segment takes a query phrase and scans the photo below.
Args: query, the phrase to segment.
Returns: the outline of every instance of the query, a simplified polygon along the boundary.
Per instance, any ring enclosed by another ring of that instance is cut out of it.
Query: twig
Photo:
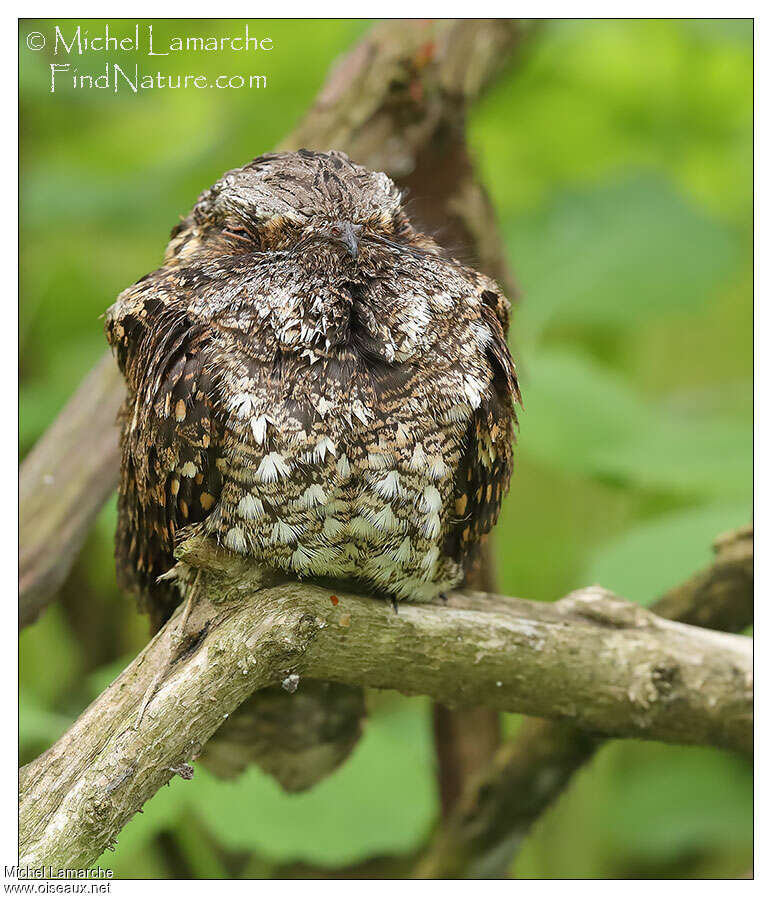
[[[740,632],[753,623],[754,590],[754,528],[750,525],[721,535],[714,542],[715,558],[711,564],[682,584],[669,591],[651,607],[659,616],[690,624],[730,632]]]
[[[432,878],[463,877],[502,877],[508,870],[514,857],[534,823],[567,786],[578,769],[591,758],[604,740],[566,723],[529,718],[522,726],[516,738],[501,748],[490,766],[471,783],[451,816],[441,824],[430,845],[415,867],[416,876]],[[665,617],[728,631],[742,630],[753,621],[753,530],[747,527],[720,537],[715,544],[717,555],[713,563],[683,584],[671,590],[653,606],[653,610]]]
[[[553,717],[603,734],[721,746],[749,752],[752,738],[751,639],[669,622],[595,587],[579,591],[551,605],[484,594],[453,594],[447,604],[404,605],[397,616],[384,601],[339,593],[339,603],[333,606],[328,592],[316,586],[286,584],[249,593],[250,567],[220,558],[210,566],[200,553],[195,562],[208,571],[207,597],[192,611],[188,629],[198,637],[164,676],[138,730],[132,727],[142,696],[169,653],[175,617],[50,750],[22,770],[20,822],[21,863],[84,866],[95,860],[130,818],[172,776],[172,770],[194,758],[225,717],[257,689],[283,683],[291,675],[428,695],[446,704],[483,704],[506,711]]]

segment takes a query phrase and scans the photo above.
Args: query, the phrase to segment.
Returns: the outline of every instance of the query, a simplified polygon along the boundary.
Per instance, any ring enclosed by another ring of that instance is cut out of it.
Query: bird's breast
[[[208,526],[229,549],[257,558],[270,567],[302,576],[357,580],[375,591],[404,599],[427,599],[457,583],[463,574],[458,564],[444,555],[444,539],[457,514],[455,506],[455,476],[462,459],[466,422],[459,410],[438,419],[426,391],[383,393],[377,400],[358,391],[332,397],[316,378],[313,385],[300,385],[281,401],[277,396],[267,403],[241,397],[240,418],[225,430],[218,466],[224,481],[217,512],[208,518]]]

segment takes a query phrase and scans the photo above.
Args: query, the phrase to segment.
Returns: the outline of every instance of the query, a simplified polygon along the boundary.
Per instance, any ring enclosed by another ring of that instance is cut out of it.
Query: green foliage
[[[23,756],[33,757],[53,744],[67,729],[71,723],[70,717],[52,710],[51,706],[44,703],[34,691],[22,688],[19,695],[20,735],[20,751]]]
[[[612,478],[628,485],[672,491],[676,494],[735,497],[748,495],[751,476],[752,440],[748,422],[700,407],[650,402],[633,392],[621,376],[573,350],[544,348],[527,366],[527,405],[522,417],[523,449],[567,471]]]
[[[424,698],[397,702],[372,714],[364,736],[346,765],[314,789],[288,799],[274,781],[252,768],[236,781],[225,784],[203,771],[201,784],[191,805],[221,843],[231,849],[254,850],[272,860],[285,863],[299,861],[333,867],[351,864],[372,856],[408,852],[426,838],[437,810],[432,780],[433,766],[431,737],[427,712],[429,704]]]
[[[751,865],[752,815],[752,764],[712,749],[639,743],[613,743],[605,746],[575,779],[572,787],[541,819],[523,847],[512,872],[519,877],[559,877],[736,876]]]
[[[121,833],[117,855],[105,854],[100,863],[114,868],[118,876],[137,870],[122,864],[124,853],[134,861],[159,830],[178,826],[192,816],[226,851],[256,853],[273,863],[302,862],[313,865],[339,867],[363,861],[372,856],[407,853],[426,839],[437,812],[437,801],[433,785],[433,752],[428,715],[429,702],[423,698],[398,701],[393,697],[371,712],[365,733],[346,765],[312,790],[287,797],[273,780],[254,767],[233,781],[221,781],[199,765],[192,784],[176,778]]]
[[[738,265],[738,237],[734,230],[697,209],[660,175],[641,174],[564,192],[552,202],[513,222],[505,234],[519,261],[519,277],[528,302],[524,307],[524,316],[534,337],[550,326],[625,330],[654,318],[698,310],[719,291]]]
[[[600,20],[548,23],[470,116],[471,143],[495,205],[522,295],[515,308],[512,335],[524,396],[514,481],[497,530],[502,590],[547,601],[594,580],[644,605],[708,561],[714,536],[750,519],[752,495],[752,30],[750,21]],[[360,20],[251,22],[252,33],[271,34],[277,50],[260,59],[227,51],[195,59],[207,74],[266,72],[270,87],[264,91],[160,91],[139,96],[92,91],[48,92],[48,53],[21,52],[21,447],[30,447],[104,348],[99,316],[122,288],[158,264],[169,228],[216,176],[273,146],[306,109],[332,61],[368,26]],[[101,859],[121,876],[270,876],[278,866],[302,862],[332,868],[420,847],[437,812],[427,702],[376,696],[365,739],[341,771],[305,795],[288,798],[256,770],[227,785],[215,780],[199,765],[191,783],[174,778],[121,833],[117,850]],[[607,746],[538,825],[513,868],[516,876],[733,876],[751,863],[751,772],[747,764],[720,752],[630,742]],[[24,761],[46,748],[146,640],[146,626],[115,588],[109,555],[115,512],[105,510],[62,597],[21,639],[21,750]],[[158,42],[180,32],[232,34],[234,22],[154,22]],[[191,56],[164,60],[165,71],[190,71]],[[86,72],[104,60],[83,56],[77,64]],[[20,34],[49,27],[23,22]]]
[[[685,510],[662,515],[633,526],[618,537],[606,543],[590,556],[582,582],[599,583],[633,601],[648,605],[670,588],[686,579],[712,561],[711,545],[716,536],[725,531],[748,523],[752,514],[749,504],[710,503]]]

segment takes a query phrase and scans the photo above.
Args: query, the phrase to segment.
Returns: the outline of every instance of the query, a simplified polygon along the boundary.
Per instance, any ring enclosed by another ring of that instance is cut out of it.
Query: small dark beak
[[[346,248],[352,258],[356,260],[358,256],[359,242],[363,226],[354,224],[350,222],[337,222],[336,224],[341,233],[338,239]]]

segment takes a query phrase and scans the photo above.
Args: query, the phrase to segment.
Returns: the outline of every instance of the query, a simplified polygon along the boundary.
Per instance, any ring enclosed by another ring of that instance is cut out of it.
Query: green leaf
[[[428,700],[403,698],[369,718],[364,735],[350,759],[338,771],[308,792],[287,796],[273,780],[253,767],[233,782],[218,780],[199,765],[189,791],[191,806],[219,841],[231,850],[249,850],[278,862],[298,861],[331,867],[351,864],[374,855],[406,853],[417,847],[426,836],[437,814]]]
[[[593,458],[600,469],[629,478],[642,487],[663,488],[686,494],[694,493],[719,497],[746,497],[751,505],[753,436],[751,424],[739,419],[708,416],[704,413],[682,415],[653,406],[649,411],[649,426],[643,433],[629,436],[618,445],[599,447]]]
[[[663,173],[668,179],[727,219],[748,227],[752,198],[753,57],[747,44],[717,28],[700,30],[687,20],[619,20],[551,21],[526,53],[471,111],[471,134],[497,206],[505,212],[538,204],[568,185],[588,184],[602,177],[643,167]],[[522,261],[515,255],[516,271]]]
[[[605,544],[590,557],[583,582],[599,584],[633,601],[648,605],[670,588],[677,585],[711,561],[713,540],[721,533],[744,524],[751,520],[751,504],[715,504],[670,514],[638,525],[619,537]]]
[[[710,300],[736,267],[739,257],[739,241],[733,229],[712,219],[681,197],[665,180],[653,175],[641,175],[562,194],[553,204],[513,223],[507,230],[508,245],[518,265],[519,280],[524,293],[523,310],[534,331],[540,332],[552,322],[579,324],[587,328],[602,326],[629,327],[637,321],[698,308]]]
[[[623,491],[613,485],[566,472],[555,467],[537,463],[534,456],[518,447],[510,491],[504,501],[499,521],[492,536],[498,578],[503,594],[550,602],[578,587],[588,552],[604,540],[624,529],[638,510],[640,500],[633,491]]]
[[[50,746],[63,734],[73,721],[69,716],[57,713],[46,706],[29,690],[21,689],[19,695],[19,735],[20,753],[24,756],[31,747]]]
[[[615,798],[604,817],[606,838],[617,851],[628,854],[634,846],[639,857],[667,860],[689,852],[704,851],[718,846],[731,847],[751,845],[753,837],[753,772],[750,763],[741,758],[708,748],[656,746],[648,753],[635,753],[635,777],[630,777],[632,764],[618,767],[613,780]]]
[[[739,417],[727,417],[701,407],[676,410],[664,404],[651,403],[636,395],[622,377],[579,354],[561,350],[546,350],[537,355],[529,364],[524,381],[525,407],[519,440],[520,449],[563,470],[620,480],[637,486],[670,490],[680,494],[751,499],[752,427]]]
[[[628,878],[639,876],[736,876],[750,864],[752,844],[752,767],[747,761],[718,750],[629,741],[611,741],[601,748],[590,764],[578,773],[571,786],[538,821],[515,860],[513,874],[520,877]]]
[[[52,707],[71,692],[74,682],[80,678],[83,662],[78,644],[60,605],[52,604],[47,608],[36,622],[22,631],[19,637],[19,676],[20,688],[27,690],[41,702]]]

